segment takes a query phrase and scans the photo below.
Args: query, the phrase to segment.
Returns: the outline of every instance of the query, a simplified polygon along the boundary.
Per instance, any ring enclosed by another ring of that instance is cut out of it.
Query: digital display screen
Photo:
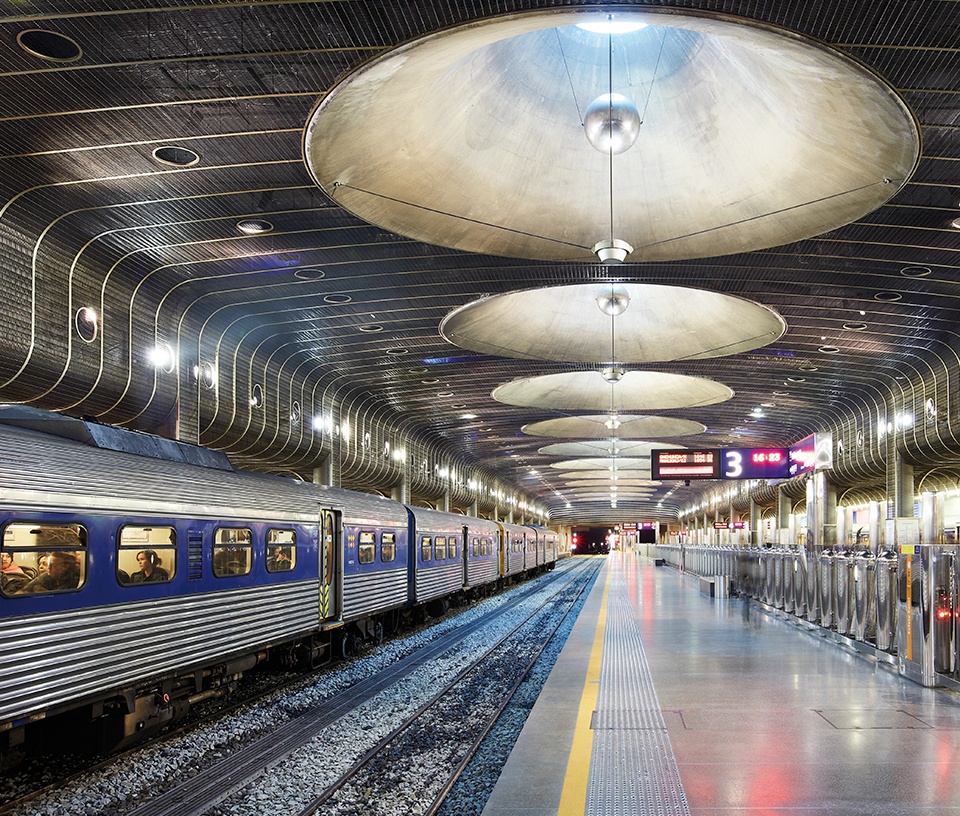
[[[692,450],[651,450],[651,478],[655,480],[680,479],[684,480],[705,479],[775,479],[788,478],[792,473],[790,466],[791,461],[788,448],[740,448],[736,449]]]
[[[740,449],[722,449],[723,458],[722,477],[733,479],[767,479],[788,478],[790,474],[790,463],[788,450],[784,448],[742,448]]]
[[[651,476],[652,480],[673,479],[720,479],[720,450],[659,450],[653,449],[651,453]]]
[[[789,458],[789,475],[792,476],[812,470],[813,470],[816,463],[816,442],[815,435],[812,434],[790,447],[788,452]]]

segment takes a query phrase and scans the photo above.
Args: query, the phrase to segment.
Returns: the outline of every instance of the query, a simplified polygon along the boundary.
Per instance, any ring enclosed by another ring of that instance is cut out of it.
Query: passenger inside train
[[[153,582],[167,582],[170,577],[168,573],[161,565],[162,561],[154,550],[141,550],[136,555],[137,563],[140,568],[137,572],[132,573],[129,578],[129,583],[135,584]]]

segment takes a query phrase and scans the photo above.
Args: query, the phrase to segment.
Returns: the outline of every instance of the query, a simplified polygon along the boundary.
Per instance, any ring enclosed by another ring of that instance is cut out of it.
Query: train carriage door
[[[338,511],[323,509],[320,516],[319,564],[319,609],[321,621],[338,619],[341,613],[342,577],[340,562],[341,519]]]

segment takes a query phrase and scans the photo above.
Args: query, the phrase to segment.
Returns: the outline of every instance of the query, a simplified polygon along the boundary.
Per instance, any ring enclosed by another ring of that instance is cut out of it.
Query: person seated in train
[[[268,554],[267,565],[269,572],[286,571],[292,569],[293,565],[289,552],[289,548],[277,546],[272,548]]]
[[[80,578],[80,564],[74,553],[57,551],[50,554],[47,572],[38,575],[30,581],[19,591],[23,593],[28,593],[75,589],[79,586]]]
[[[12,553],[6,552],[2,552],[0,555],[0,573],[5,574],[20,575],[25,576],[26,574],[20,567],[15,564]]]
[[[164,582],[169,580],[169,575],[166,570],[161,567],[161,560],[154,550],[144,550],[137,553],[136,557],[140,570],[129,575],[129,583],[134,584],[153,582]]]
[[[45,553],[39,556],[37,560],[37,568],[38,574],[44,574],[48,572],[49,562],[49,554]]]

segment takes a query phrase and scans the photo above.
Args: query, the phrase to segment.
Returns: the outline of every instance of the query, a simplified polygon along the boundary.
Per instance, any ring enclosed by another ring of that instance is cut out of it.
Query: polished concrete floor
[[[778,814],[960,814],[960,697],[949,691],[923,688],[866,658],[850,652],[738,598],[711,599],[699,591],[699,581],[628,551],[610,556],[484,810],[484,816],[576,816],[581,813],[715,816]]]

